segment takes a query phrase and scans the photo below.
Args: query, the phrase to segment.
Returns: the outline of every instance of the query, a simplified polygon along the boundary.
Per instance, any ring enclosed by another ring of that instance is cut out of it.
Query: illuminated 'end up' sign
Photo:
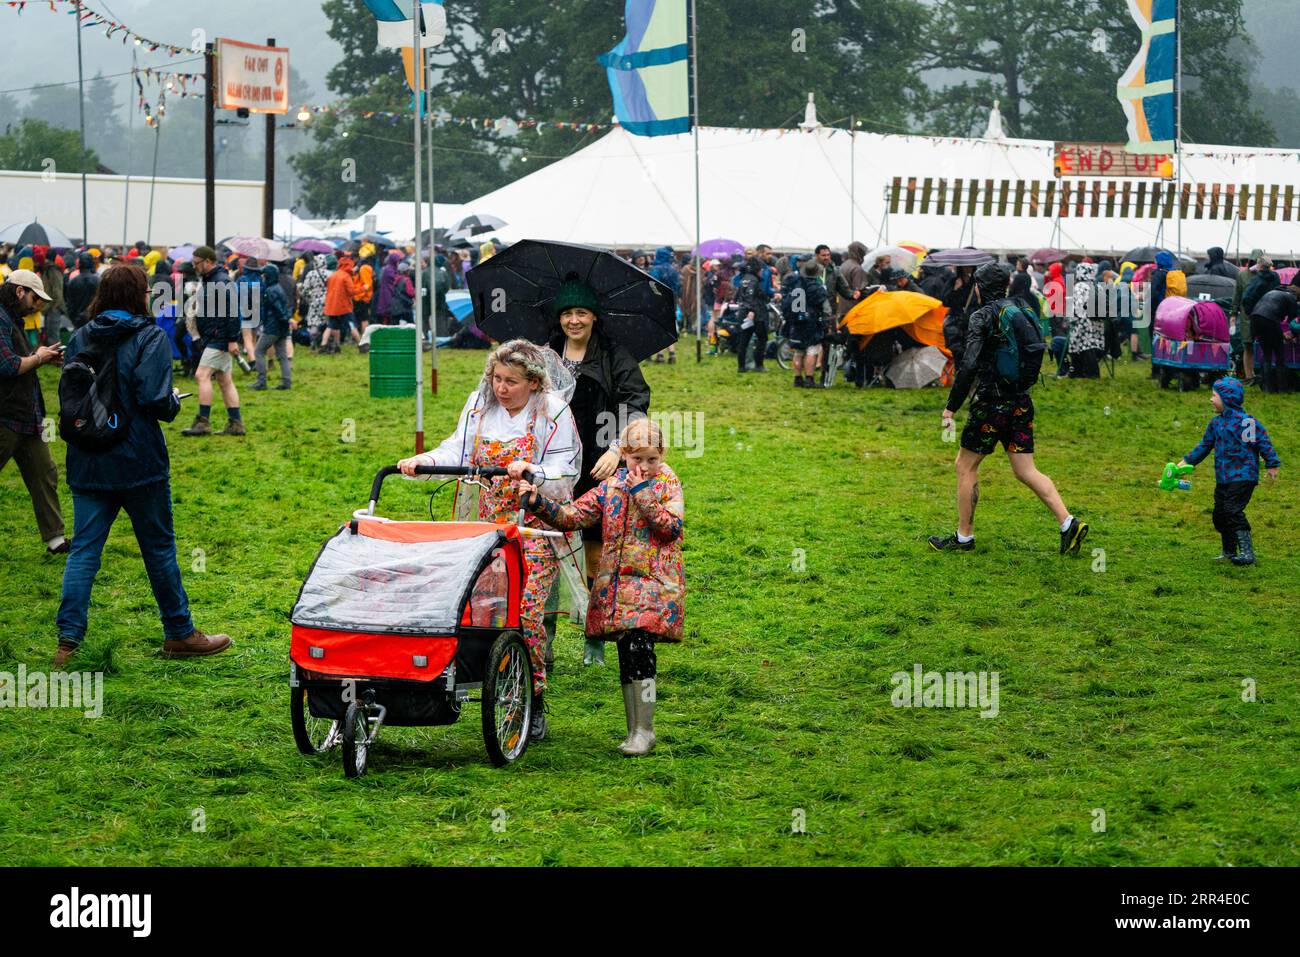
[[[1115,177],[1172,179],[1174,174],[1172,157],[1166,154],[1138,154],[1127,152],[1122,144],[1088,143],[1072,143],[1056,142],[1054,157],[1054,172],[1057,177]]]

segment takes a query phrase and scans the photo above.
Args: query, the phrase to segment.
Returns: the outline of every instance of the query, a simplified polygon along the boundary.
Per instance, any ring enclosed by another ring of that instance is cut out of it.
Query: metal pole
[[[856,221],[856,193],[855,170],[855,151],[856,139],[855,134],[856,124],[855,117],[851,115],[849,128],[850,136],[850,191],[851,195],[850,214],[850,228],[848,241],[853,243]]]
[[[701,236],[701,201],[699,153],[699,92],[696,5],[695,0],[690,0],[689,16],[690,20],[692,105],[693,115],[692,129],[693,139],[695,187],[695,247],[693,254],[695,277],[695,293],[696,343],[697,363],[702,361],[702,292],[703,278],[700,252]]]
[[[416,419],[415,442],[416,455],[424,452],[422,374],[423,324],[422,270],[420,255],[422,187],[422,173],[421,132],[423,105],[421,27],[422,11],[416,2],[412,15],[413,35],[412,66],[414,117],[414,198],[415,260],[414,267],[416,292],[415,299],[415,318],[416,330],[415,363]]]
[[[148,218],[146,232],[146,244],[151,245],[152,216],[153,216],[157,168],[161,127],[161,107],[164,95],[160,92],[159,109],[154,116],[155,139],[151,177],[151,183]]]
[[[129,199],[131,176],[131,154],[133,125],[136,108],[131,106],[136,95],[137,63],[137,54],[133,48],[132,61],[132,70],[129,75],[128,88],[128,105],[130,109],[128,128],[128,153],[126,169],[126,179],[124,196],[123,229],[122,245],[126,246],[128,242]]]
[[[84,71],[82,55],[81,18],[81,0],[76,0],[75,19],[77,34],[78,68],[79,114],[81,161],[82,170],[81,175],[83,226],[82,242],[89,244],[88,225],[87,186],[84,96]]]
[[[277,114],[269,111],[266,115],[266,139],[264,177],[263,213],[262,217],[263,235],[270,240],[274,238],[275,169],[275,131]],[[275,47],[275,38],[267,38],[267,46]]]
[[[1175,22],[1176,32],[1176,134],[1175,143],[1177,184],[1176,189],[1177,243],[1176,255],[1181,258],[1182,252],[1182,180],[1181,176],[1182,170],[1181,144],[1182,132],[1182,100],[1183,86],[1181,77],[1182,55],[1182,31],[1181,0],[1176,0]]]
[[[211,247],[215,245],[215,90],[216,80],[214,46],[208,42],[205,46],[205,88],[204,121],[205,153],[204,165],[205,187],[205,244]]]
[[[427,102],[425,104],[427,180],[428,191],[429,215],[430,293],[429,303],[433,344],[431,355],[431,373],[430,378],[431,394],[436,396],[438,391],[437,311],[436,307],[437,295],[437,279],[435,237],[434,192],[433,146],[432,115]],[[432,77],[431,59],[425,55],[424,60],[425,69],[423,73],[426,95],[431,87]]]

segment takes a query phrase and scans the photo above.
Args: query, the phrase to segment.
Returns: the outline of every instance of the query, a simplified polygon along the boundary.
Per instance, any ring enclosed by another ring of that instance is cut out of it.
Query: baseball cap
[[[12,272],[7,280],[10,284],[27,288],[34,292],[42,299],[50,301],[52,297],[45,292],[43,281],[33,270],[19,269]]]

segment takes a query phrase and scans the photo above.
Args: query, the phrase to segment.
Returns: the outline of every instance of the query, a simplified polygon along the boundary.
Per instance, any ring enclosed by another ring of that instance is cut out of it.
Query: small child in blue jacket
[[[1235,565],[1251,565],[1255,559],[1249,523],[1245,515],[1245,509],[1259,481],[1259,458],[1263,457],[1269,479],[1276,479],[1281,462],[1263,424],[1245,413],[1243,407],[1244,387],[1241,381],[1233,377],[1224,377],[1213,384],[1211,401],[1218,414],[1209,422],[1202,440],[1179,464],[1199,464],[1210,452],[1214,451],[1216,484],[1212,522],[1221,535],[1223,552],[1218,558],[1229,558]]]

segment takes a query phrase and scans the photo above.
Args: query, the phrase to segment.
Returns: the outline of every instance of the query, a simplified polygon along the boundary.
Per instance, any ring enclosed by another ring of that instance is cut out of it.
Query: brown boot
[[[166,640],[159,656],[170,659],[206,656],[219,653],[227,649],[231,644],[230,636],[222,634],[209,636],[197,628],[190,636],[182,640]]]
[[[246,430],[242,419],[236,420],[229,420],[225,429],[217,434],[235,436],[242,436],[246,435]]]
[[[52,669],[57,670],[62,669],[76,653],[79,646],[68,641],[60,640],[58,644],[58,648],[52,662]]]
[[[195,420],[189,428],[182,430],[182,435],[188,436],[209,435],[213,433],[209,418],[204,416],[196,416]]]

